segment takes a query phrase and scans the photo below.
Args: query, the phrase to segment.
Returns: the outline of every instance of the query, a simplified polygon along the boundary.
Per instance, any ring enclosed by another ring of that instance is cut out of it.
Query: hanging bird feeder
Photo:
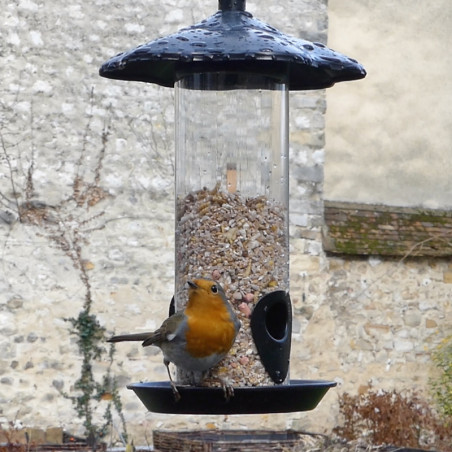
[[[289,365],[292,315],[289,291],[289,251],[288,98],[290,90],[308,90],[328,88],[337,82],[361,79],[367,74],[358,62],[317,43],[291,37],[256,19],[245,8],[245,0],[219,0],[219,12],[199,23],[116,56],[101,66],[100,75],[107,78],[152,83],[175,88],[176,263],[174,309],[183,309],[187,301],[185,288],[186,281],[200,276],[219,280],[243,324],[235,344],[226,358],[210,371],[204,387],[180,386],[181,399],[175,402],[169,382],[135,383],[130,386],[150,411],[166,413],[202,414],[268,413],[312,410],[335,381],[290,380]],[[226,400],[221,388],[216,386],[217,379],[226,379],[234,388],[234,396]],[[178,382],[187,384],[188,378],[182,369],[178,369]]]

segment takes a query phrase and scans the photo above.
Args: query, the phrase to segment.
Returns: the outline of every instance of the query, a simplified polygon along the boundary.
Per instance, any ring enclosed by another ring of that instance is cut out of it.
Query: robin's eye
[[[214,284],[211,288],[212,293],[216,294],[217,292],[218,294],[218,287],[215,285]]]

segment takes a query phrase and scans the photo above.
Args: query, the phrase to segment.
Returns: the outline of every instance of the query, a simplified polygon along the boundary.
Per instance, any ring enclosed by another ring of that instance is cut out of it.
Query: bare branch
[[[15,183],[14,173],[4,139],[3,135],[0,130],[0,139],[2,147],[3,153],[5,157],[8,167],[10,175],[10,182],[17,211],[20,221],[21,219],[21,212],[19,204],[19,196]],[[7,199],[5,195],[1,196],[5,198]]]

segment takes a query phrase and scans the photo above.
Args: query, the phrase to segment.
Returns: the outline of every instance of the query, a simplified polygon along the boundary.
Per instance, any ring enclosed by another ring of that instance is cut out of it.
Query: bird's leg
[[[166,367],[168,374],[175,401],[178,402],[181,398],[181,396],[172,378],[171,373],[169,367],[169,361],[165,360],[164,359],[164,364]]]

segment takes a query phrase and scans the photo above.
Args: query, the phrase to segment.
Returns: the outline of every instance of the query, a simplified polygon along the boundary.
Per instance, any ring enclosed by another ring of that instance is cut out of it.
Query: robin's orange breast
[[[226,354],[231,347],[235,338],[236,334],[235,326],[227,309],[221,304],[217,304],[216,306],[212,306],[207,309],[197,310],[193,313],[186,309],[188,327],[186,332],[187,350],[190,355],[194,357],[201,358],[209,356],[213,354]]]

